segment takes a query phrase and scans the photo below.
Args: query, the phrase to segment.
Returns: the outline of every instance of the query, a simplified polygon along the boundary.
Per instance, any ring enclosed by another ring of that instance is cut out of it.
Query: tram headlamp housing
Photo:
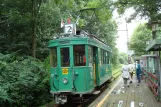
[[[66,84],[68,83],[68,79],[67,78],[63,78],[63,83]]]

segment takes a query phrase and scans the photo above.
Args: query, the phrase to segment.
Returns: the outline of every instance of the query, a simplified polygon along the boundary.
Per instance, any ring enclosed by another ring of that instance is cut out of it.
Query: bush
[[[0,54],[0,106],[12,105],[13,106],[37,106],[42,105],[50,101],[51,100],[51,96],[49,87],[49,73],[48,69],[46,69],[41,61],[37,59],[35,59],[31,57],[23,57],[17,56],[13,54],[8,54],[6,55]]]

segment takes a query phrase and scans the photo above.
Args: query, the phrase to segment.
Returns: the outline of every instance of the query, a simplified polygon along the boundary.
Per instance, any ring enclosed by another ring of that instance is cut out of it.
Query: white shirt
[[[125,64],[122,68],[122,78],[129,78],[130,77],[129,73],[128,69],[129,70],[128,66],[126,65]]]
[[[129,71],[131,73],[134,71],[135,67],[135,65],[131,64],[128,65]]]

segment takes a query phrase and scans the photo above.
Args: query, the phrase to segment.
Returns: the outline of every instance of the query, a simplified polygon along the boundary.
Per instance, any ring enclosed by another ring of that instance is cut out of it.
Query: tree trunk
[[[32,57],[36,58],[36,20],[34,18],[32,28]]]
[[[36,55],[36,12],[35,14],[36,9],[35,4],[36,4],[35,0],[32,0],[32,32],[31,36],[32,42],[32,51],[31,49],[32,57],[34,57],[35,59]]]
[[[31,49],[32,53],[32,55],[35,59],[36,57],[36,50],[37,46],[36,35],[37,19],[39,11],[42,1],[43,0],[32,0],[32,51]]]

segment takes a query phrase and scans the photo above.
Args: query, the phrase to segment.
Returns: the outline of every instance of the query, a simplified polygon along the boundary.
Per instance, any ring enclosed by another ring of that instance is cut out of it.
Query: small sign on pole
[[[65,24],[64,27],[64,33],[76,34],[76,25],[71,23],[69,24]]]

